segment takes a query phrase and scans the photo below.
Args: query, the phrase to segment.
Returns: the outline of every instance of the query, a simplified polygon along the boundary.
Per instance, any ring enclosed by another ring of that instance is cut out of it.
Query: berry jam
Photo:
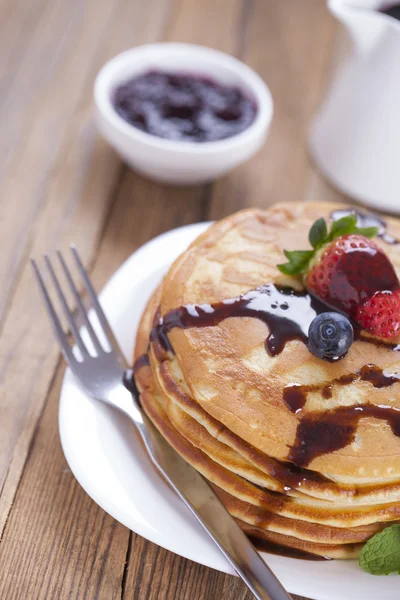
[[[114,95],[114,105],[117,112],[126,122],[143,131],[155,136],[171,140],[197,142],[211,142],[231,137],[247,129],[254,120],[257,111],[255,103],[237,87],[223,86],[209,78],[184,74],[173,74],[156,71],[149,71],[124,83],[117,88]]]

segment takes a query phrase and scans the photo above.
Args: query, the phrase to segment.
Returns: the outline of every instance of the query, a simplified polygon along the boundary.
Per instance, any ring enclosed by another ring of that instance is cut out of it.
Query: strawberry
[[[277,266],[283,273],[293,275],[302,275],[304,284],[311,293],[354,319],[360,307],[378,291],[394,291],[400,286],[396,273],[388,257],[370,238],[379,233],[376,227],[360,229],[357,226],[357,218],[354,213],[334,222],[329,233],[324,219],[319,219],[311,228],[309,238],[313,250],[284,252],[290,262]]]
[[[399,283],[393,266],[382,250],[371,240],[359,234],[349,234],[338,238],[332,242],[316,256],[316,260],[310,267],[305,277],[305,284],[308,290],[331,305],[340,309],[350,316],[355,316],[358,308],[378,290],[392,290],[398,287]]]
[[[362,305],[358,310],[356,318],[359,325],[377,337],[388,338],[397,337],[400,333],[400,288],[393,291],[383,291],[377,292]]]

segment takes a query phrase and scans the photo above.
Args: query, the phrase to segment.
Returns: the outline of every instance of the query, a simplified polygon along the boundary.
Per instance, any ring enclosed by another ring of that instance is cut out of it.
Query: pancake
[[[363,405],[400,407],[400,381],[381,389],[355,376],[346,386],[339,383],[341,377],[357,372],[368,363],[393,374],[400,371],[399,354],[389,346],[365,336],[354,343],[345,359],[333,364],[314,358],[299,339],[288,340],[277,355],[271,356],[266,352],[265,341],[270,332],[268,326],[257,318],[245,316],[226,318],[208,326],[184,328],[174,327],[166,332],[158,327],[159,319],[180,307],[190,304],[189,310],[209,310],[208,305],[240,296],[269,282],[298,288],[298,282],[278,273],[276,264],[283,261],[282,248],[307,248],[306,232],[317,217],[329,215],[338,206],[322,204],[292,205],[274,207],[268,211],[244,211],[216,224],[207,231],[175,262],[144,312],[136,343],[135,360],[149,352],[150,362],[138,360],[135,376],[144,409],[161,433],[182,456],[210,481],[222,501],[246,533],[266,542],[325,557],[349,558],[358,554],[363,542],[382,529],[385,523],[400,520],[400,441],[386,420],[366,417],[360,420],[354,441],[337,450],[313,456],[306,466],[293,464],[293,449],[299,424],[311,415],[324,418],[337,408]],[[295,384],[305,386],[305,403],[299,413],[291,412],[283,399],[286,387]],[[382,242],[398,272],[400,268],[400,245]],[[388,219],[390,233],[400,238],[399,223]],[[331,398],[322,392],[327,385],[332,385]]]
[[[167,334],[185,381],[197,403],[209,414],[241,438],[265,454],[279,460],[287,460],[295,443],[299,423],[307,417],[339,407],[367,404],[376,406],[387,405],[400,410],[400,380],[389,387],[376,388],[370,382],[357,379],[347,385],[332,385],[332,398],[325,399],[321,390],[339,379],[357,373],[366,365],[371,364],[390,373],[400,371],[399,353],[384,345],[377,345],[366,339],[355,341],[345,358],[335,363],[324,362],[310,354],[304,343],[298,340],[289,341],[280,354],[271,358],[265,350],[265,341],[269,333],[268,326],[256,318],[245,317],[226,319],[211,327],[174,328]],[[327,218],[338,206],[313,203],[301,205],[291,204],[278,205],[265,212],[253,210],[238,213],[213,225],[172,266],[162,286],[161,315],[182,306],[217,302],[237,297],[268,282],[298,285],[298,281],[281,275],[275,266],[285,260],[282,249],[308,248],[307,234],[313,222],[322,215]],[[306,466],[327,476],[352,483],[400,479],[400,438],[393,434],[388,422],[364,417],[359,423],[355,442],[335,451],[316,456]],[[312,387],[302,411],[294,414],[283,403],[284,390],[294,384]],[[400,245],[387,244],[379,240],[400,275]],[[398,221],[390,220],[390,232],[400,239],[400,227]]]
[[[192,429],[192,443],[195,435],[199,440],[199,435],[195,421],[221,444],[225,445],[225,453],[232,457],[232,449],[242,459],[246,459],[245,463],[241,460],[241,468],[249,467],[247,478],[274,491],[281,491],[285,488],[290,488],[287,493],[294,496],[307,495],[326,500],[352,504],[369,504],[400,501],[400,482],[396,480],[372,484],[346,484],[326,478],[310,470],[296,468],[288,463],[283,463],[269,457],[247,443],[219,423],[209,415],[189,396],[187,388],[176,382],[183,380],[174,356],[157,364],[157,360],[152,354],[155,373],[159,384],[165,395],[172,399],[173,412],[176,420],[184,422],[181,427],[186,423],[186,429]],[[200,443],[204,446],[204,432],[200,438]],[[190,426],[188,417],[193,419]],[[177,406],[182,410],[179,414]],[[158,348],[157,356],[161,355]],[[219,451],[221,455],[221,445]]]
[[[341,534],[336,530],[336,537],[331,527],[318,526],[305,522],[301,523],[278,515],[270,511],[267,520],[265,506],[259,509],[262,518],[256,512],[254,518],[251,513],[252,505],[246,510],[242,509],[247,505],[243,500],[240,504],[236,501],[236,510],[231,507],[228,499],[233,497],[219,489],[219,496],[221,500],[236,518],[243,530],[256,537],[282,545],[325,557],[346,558],[352,557],[357,554],[360,548],[360,539],[364,540],[374,533],[380,530],[379,528],[354,528],[354,536],[350,529]],[[172,426],[162,408],[162,399],[150,377],[143,376],[145,371],[150,372],[150,368],[143,368],[138,378],[143,386],[141,396],[142,404],[146,412],[158,429],[171,444],[187,461],[198,469],[202,474],[227,486],[235,493],[234,485],[239,482],[233,479],[233,487],[228,473],[225,483],[223,478],[227,473],[221,471],[214,477],[205,457],[188,443]],[[275,498],[276,506],[281,502],[279,498]],[[323,543],[324,538],[330,543]],[[275,507],[271,504],[272,511]],[[216,492],[219,487],[215,486]]]
[[[363,543],[376,533],[382,530],[382,524],[376,524],[351,528],[337,528],[316,524],[312,524],[298,520],[285,518],[278,515],[273,515],[261,508],[244,502],[232,496],[217,486],[211,485],[222,502],[232,515],[243,523],[256,527],[263,530],[271,530],[277,533],[281,533],[298,537],[298,538],[318,543],[331,544]]]
[[[266,540],[285,547],[299,550],[320,556],[332,558],[350,558],[356,556],[359,552],[362,542],[382,529],[381,525],[341,529],[283,517],[278,514],[282,502],[278,495],[272,497],[272,502],[260,507],[254,506],[241,500],[214,485],[215,491],[232,515],[236,517],[239,524],[251,537],[260,540]],[[200,453],[190,446],[186,441],[173,427],[162,409],[162,398],[152,378],[150,367],[144,366],[138,373],[137,380],[142,390],[141,399],[146,412],[163,435],[182,456],[202,473],[214,480],[214,476],[207,467],[207,459],[202,458]],[[219,482],[227,487],[235,494],[239,491],[239,495],[244,494],[235,485],[240,487],[240,481],[233,479],[233,486],[229,478],[224,478],[224,473],[220,471],[216,477]],[[266,510],[265,505],[272,511]]]
[[[312,554],[326,558],[345,559],[358,558],[363,544],[355,544],[335,545],[311,543],[291,536],[287,536],[268,531],[255,527],[236,519],[237,522],[246,534],[254,541],[256,545],[262,549],[262,544],[259,543],[260,540],[265,540],[281,546],[282,548],[287,547],[291,549],[295,549],[308,554]]]
[[[220,448],[213,437],[208,435],[206,430],[199,436],[203,439],[202,448],[198,448],[194,442],[193,432],[176,428],[177,423],[170,408],[170,401],[162,391],[154,375],[156,369],[146,366],[136,371],[136,378],[140,389],[147,392],[141,395],[143,406],[168,440],[183,457],[206,477],[215,484],[246,502],[259,506],[273,513],[297,519],[340,527],[365,525],[381,521],[388,521],[400,518],[400,503],[394,502],[383,504],[350,506],[328,502],[298,494],[298,500],[289,496],[290,490],[283,495],[272,492],[268,489],[253,485],[243,477],[238,477],[232,465],[227,463],[225,467],[210,458],[210,454],[217,458]],[[138,349],[146,347],[150,329],[149,324],[153,319],[153,312],[149,309],[145,313],[139,332],[138,340],[143,337],[142,341],[137,344]],[[157,299],[157,293],[148,307]],[[167,423],[161,424],[163,417]],[[150,362],[153,364],[153,355]]]

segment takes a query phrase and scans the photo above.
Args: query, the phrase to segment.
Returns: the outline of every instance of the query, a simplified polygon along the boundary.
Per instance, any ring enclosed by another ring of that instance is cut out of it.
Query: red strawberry
[[[310,292],[328,304],[342,311],[352,318],[356,318],[359,308],[377,292],[397,290],[400,286],[395,270],[385,253],[369,238],[379,233],[377,228],[358,229],[356,214],[351,214],[334,222],[329,233],[324,219],[317,220],[310,230],[309,239],[313,250],[284,252],[290,262],[277,266],[283,273],[291,275],[302,275],[304,283]]]
[[[394,268],[386,255],[373,241],[359,234],[351,234],[337,238],[326,247],[316,254],[315,259],[310,265],[309,269],[305,276],[305,284],[309,291],[331,305],[336,307],[351,316],[355,316],[358,308],[378,290],[395,290],[399,284]]]
[[[385,291],[377,292],[362,305],[358,310],[356,318],[357,322],[366,330],[376,336],[384,338],[391,338],[400,335],[400,288],[393,291]]]

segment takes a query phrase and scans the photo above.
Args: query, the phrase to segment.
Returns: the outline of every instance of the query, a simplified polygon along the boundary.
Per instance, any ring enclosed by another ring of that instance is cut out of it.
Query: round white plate
[[[70,468],[86,492],[107,512],[130,529],[157,544],[186,558],[227,573],[233,573],[231,567],[201,527],[174,493],[157,474],[139,440],[133,425],[117,412],[97,401],[90,399],[79,387],[67,369],[61,392],[59,419],[61,443]],[[140,316],[147,300],[172,262],[209,224],[200,223],[171,231],[156,238],[134,253],[113,276],[100,295],[100,300],[120,344],[128,359],[132,356],[133,345]],[[265,554],[265,558],[288,591],[317,600],[399,600],[400,576],[374,577],[361,571],[356,561],[334,561],[320,562],[306,561]]]

